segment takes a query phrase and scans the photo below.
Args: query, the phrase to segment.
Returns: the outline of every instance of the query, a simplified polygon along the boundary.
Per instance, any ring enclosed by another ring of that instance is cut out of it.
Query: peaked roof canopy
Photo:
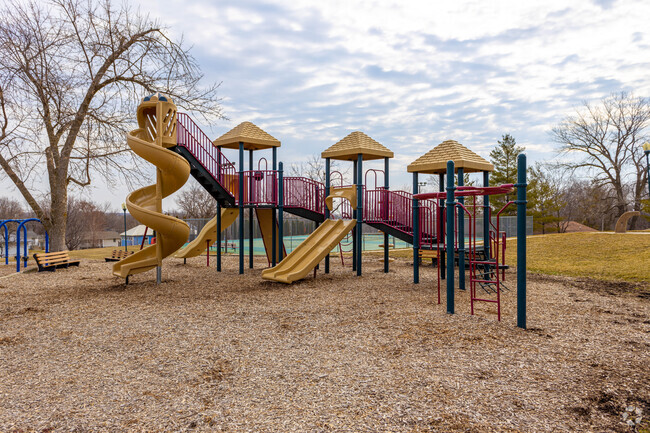
[[[446,165],[449,160],[454,161],[455,169],[463,168],[465,173],[488,171],[493,171],[493,165],[480,156],[461,144],[453,140],[446,140],[408,165],[407,171],[413,173],[446,173]]]
[[[393,152],[364,133],[359,131],[354,131],[338,142],[321,153],[321,158],[330,158],[338,160],[356,160],[359,153],[362,154],[364,160],[382,159],[387,157],[392,159],[394,156]]]
[[[213,141],[214,146],[232,149],[239,149],[239,142],[244,142],[244,150],[257,150],[266,149],[274,147],[280,147],[281,142],[251,122],[243,122]]]

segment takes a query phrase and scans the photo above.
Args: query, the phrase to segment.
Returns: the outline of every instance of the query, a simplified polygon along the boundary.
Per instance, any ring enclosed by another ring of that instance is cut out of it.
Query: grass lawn
[[[631,233],[621,234],[592,232],[590,233],[573,233],[530,236],[527,240],[528,257],[527,266],[529,271],[546,274],[593,278],[607,281],[622,280],[632,282],[650,282],[650,235],[642,233]],[[506,262],[513,267],[516,263],[516,238],[511,238],[507,242]],[[412,257],[412,250],[398,250],[390,252],[392,257]]]
[[[529,271],[546,274],[593,278],[603,280],[622,280],[632,282],[650,282],[650,235],[641,233],[633,233],[619,234],[592,232],[590,233],[578,233],[539,235],[528,237],[528,253],[527,264]],[[110,256],[115,247],[71,251],[70,256],[74,258],[101,259]],[[508,239],[506,260],[512,267],[516,263],[516,239]],[[392,250],[391,257],[412,257],[412,249]],[[128,246],[129,250],[139,250],[139,246]],[[366,254],[382,254],[381,251]]]
[[[591,233],[573,233],[532,236],[528,238],[528,259],[527,264],[530,271],[554,275],[562,275],[593,278],[603,280],[623,280],[633,282],[650,282],[650,235],[641,233],[632,233],[620,234],[593,232]],[[516,261],[516,241],[508,242],[506,259],[509,264],[514,265]]]

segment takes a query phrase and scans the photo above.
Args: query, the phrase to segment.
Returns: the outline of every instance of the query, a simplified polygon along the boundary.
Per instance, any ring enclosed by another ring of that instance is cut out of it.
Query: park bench
[[[80,261],[71,261],[67,251],[61,251],[63,252],[41,253],[32,254],[38,266],[38,271],[54,271],[58,268],[67,268],[70,266],[79,266]]]
[[[112,257],[105,257],[105,262],[110,262],[119,261],[133,254],[134,252],[135,251],[114,250],[113,249],[111,256]]]
[[[437,250],[421,249],[420,248],[418,253],[419,259],[421,264],[422,263],[422,259],[431,259],[433,265],[435,264],[438,258],[438,255]]]

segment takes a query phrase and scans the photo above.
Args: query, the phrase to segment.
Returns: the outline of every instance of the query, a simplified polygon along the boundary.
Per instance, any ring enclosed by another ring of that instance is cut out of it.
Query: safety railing
[[[317,181],[303,177],[283,177],[284,201],[283,206],[286,208],[300,208],[322,214],[324,213],[324,193],[325,189],[323,184]]]
[[[234,196],[238,185],[238,176],[234,164],[227,159],[219,149],[215,147],[210,139],[194,122],[186,113],[177,113],[177,141],[178,145],[188,150],[208,173],[225,189]],[[231,189],[235,186],[235,190]]]
[[[250,171],[244,171],[244,187],[243,204],[257,206],[272,205],[276,205],[278,200],[277,182],[278,178],[278,171],[268,170],[254,170]]]
[[[409,235],[413,235],[413,195],[405,191],[394,191],[381,188],[373,190],[366,191],[364,203],[364,221],[372,223],[383,223],[388,225]],[[432,245],[436,232],[435,209],[435,200],[419,200],[419,209],[420,245],[425,246]]]

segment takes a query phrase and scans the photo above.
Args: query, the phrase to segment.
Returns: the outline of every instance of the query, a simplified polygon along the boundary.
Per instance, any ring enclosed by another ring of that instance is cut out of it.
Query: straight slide
[[[262,271],[262,278],[288,284],[303,278],[324,259],[341,240],[353,229],[356,224],[356,220],[334,220],[328,219],[322,223],[319,227],[281,262],[275,267]]]
[[[189,258],[198,256],[206,250],[208,245],[214,243],[217,239],[217,218],[215,215],[203,228],[197,237],[185,247],[176,253],[173,257],[180,258]],[[221,213],[221,232],[233,224],[239,214],[238,208],[222,208]]]
[[[265,249],[269,265],[272,261],[272,241],[273,219],[273,209],[263,208],[256,208],[256,213]],[[279,260],[280,256],[280,245],[277,227],[277,220],[276,223],[276,259]],[[286,249],[283,243],[282,247],[283,255],[282,257],[286,257]]]

